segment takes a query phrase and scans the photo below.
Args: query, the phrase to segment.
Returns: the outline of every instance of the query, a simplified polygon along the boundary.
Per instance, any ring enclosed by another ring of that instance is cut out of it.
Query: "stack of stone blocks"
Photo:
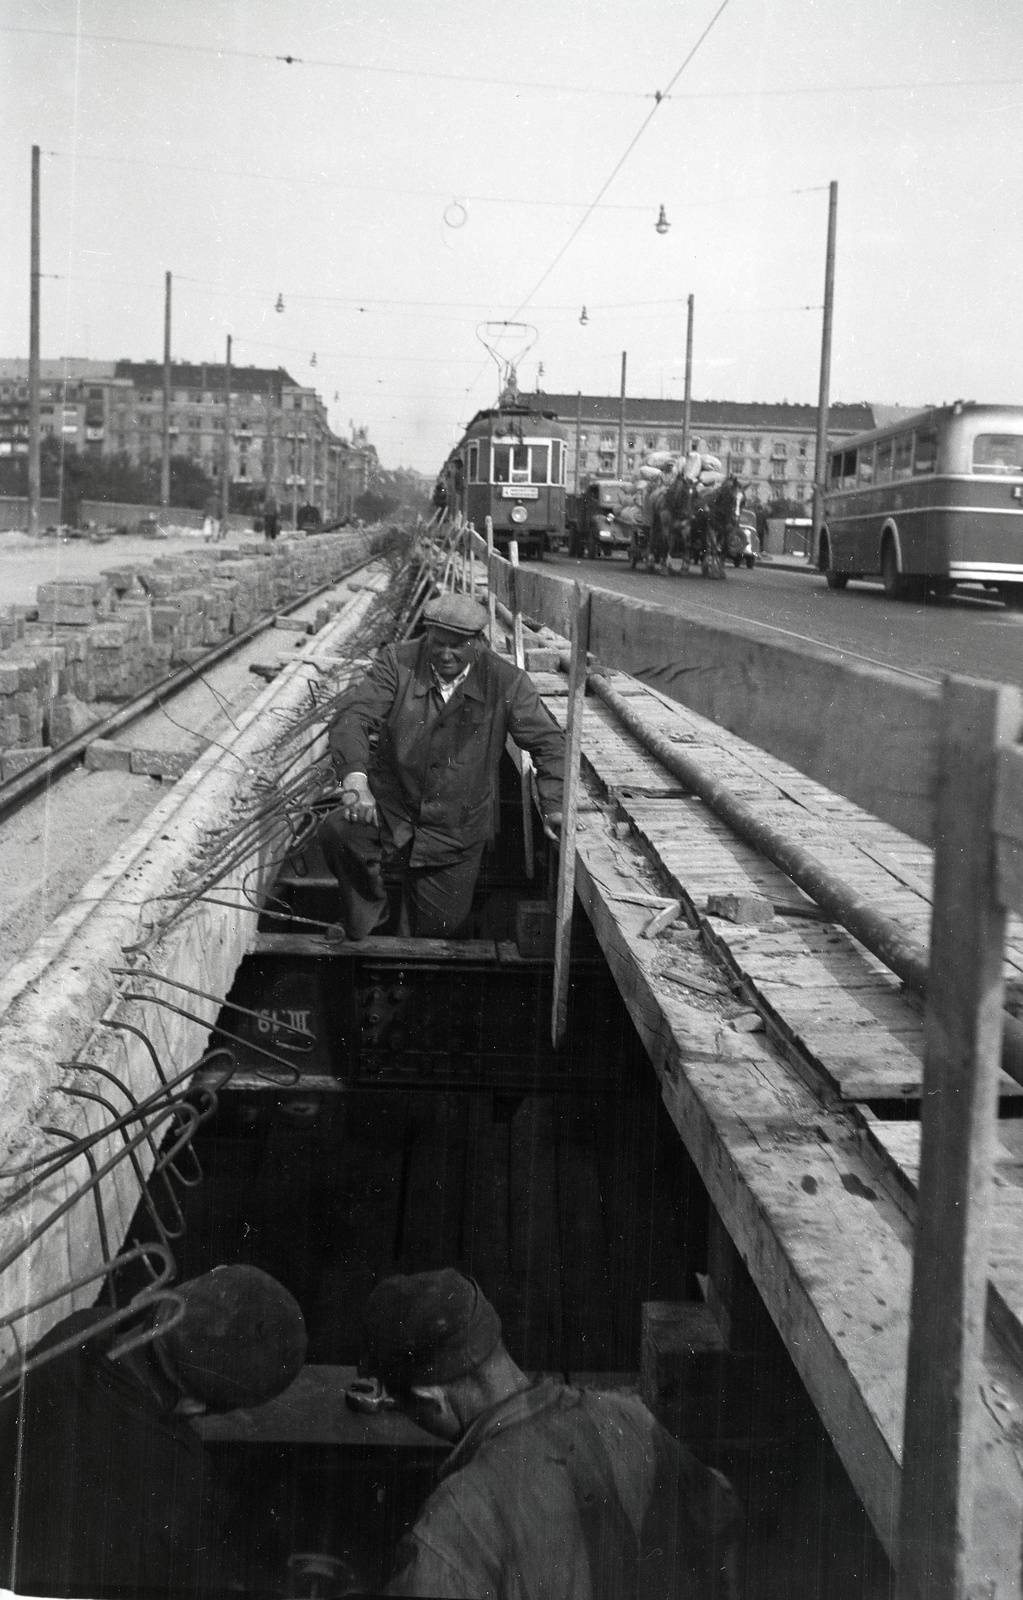
[[[36,607],[0,609],[0,779],[10,779],[102,718],[111,704],[128,700],[178,667],[193,664],[215,646],[242,633],[262,616],[337,578],[370,543],[368,537],[350,532],[270,545],[256,542],[160,557],[151,563],[109,568],[97,579],[55,581],[38,586]]]

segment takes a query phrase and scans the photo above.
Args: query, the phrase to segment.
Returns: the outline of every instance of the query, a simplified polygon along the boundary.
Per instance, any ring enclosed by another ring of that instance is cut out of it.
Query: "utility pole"
[[[229,507],[231,452],[231,412],[230,403],[232,348],[232,336],[227,334],[224,386],[224,422],[223,455],[221,486],[221,514],[222,536],[226,531]]]
[[[38,536],[40,526],[41,473],[40,468],[40,146],[33,145],[31,151],[30,287],[29,372],[28,501],[28,532]]]
[[[623,350],[621,361],[621,374],[617,461],[617,476],[620,480],[623,476],[624,455],[626,375],[627,353]]]
[[[691,425],[691,393],[694,314],[694,295],[689,293],[687,305],[687,333],[686,346],[682,443],[682,453],[683,457],[689,452]]]
[[[808,556],[811,564],[818,559],[828,455],[828,417],[830,397],[830,376],[838,186],[837,181],[831,181],[829,188],[829,203],[820,372],[815,458],[811,542]]]
[[[271,498],[276,499],[274,483],[276,470],[274,396],[272,379],[267,385],[267,409],[264,470],[264,501]]]
[[[577,404],[575,430],[575,454],[574,477],[574,494],[578,497],[579,487],[580,462],[581,420],[581,390],[577,394]]]
[[[165,508],[170,507],[170,408],[171,386],[171,311],[172,275],[168,270],[165,275],[164,355],[163,370],[162,449],[161,468],[161,505]]]

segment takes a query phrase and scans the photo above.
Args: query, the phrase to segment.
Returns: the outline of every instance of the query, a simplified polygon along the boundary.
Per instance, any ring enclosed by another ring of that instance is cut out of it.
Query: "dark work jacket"
[[[442,706],[426,659],[426,639],[384,648],[366,676],[343,695],[330,732],[331,751],[339,780],[354,771],[366,771],[374,797],[396,847],[412,843],[410,866],[429,866],[449,862],[489,839],[498,764],[508,735],[534,758],[544,814],[561,809],[564,736],[547,712],[526,674],[481,645],[466,680]]]
[[[581,1391],[544,1378],[492,1408],[474,1422],[445,1465],[443,1478],[399,1547],[397,1569],[385,1593],[471,1600],[723,1600],[728,1591],[723,1575],[728,1545],[737,1530],[738,1506],[724,1478],[702,1465],[656,1421],[637,1396]]]
[[[232,1553],[225,1504],[215,1467],[187,1420],[170,1414],[131,1367],[105,1357],[115,1334],[108,1332],[30,1372],[23,1385],[0,1404],[0,1584],[24,1595],[97,1596],[113,1590],[142,1593],[166,1590],[179,1593],[222,1584]],[[39,1350],[87,1327],[105,1313],[93,1309],[67,1317],[39,1344]]]

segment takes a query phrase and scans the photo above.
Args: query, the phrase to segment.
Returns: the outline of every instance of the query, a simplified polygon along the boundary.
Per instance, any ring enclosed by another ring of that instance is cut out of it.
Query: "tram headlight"
[[[511,521],[517,524],[523,524],[527,519],[527,510],[525,506],[521,504],[516,504],[511,511]]]

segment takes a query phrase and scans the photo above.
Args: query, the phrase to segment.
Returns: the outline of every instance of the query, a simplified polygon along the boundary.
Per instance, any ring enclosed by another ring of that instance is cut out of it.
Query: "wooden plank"
[[[568,989],[571,952],[571,922],[574,908],[576,835],[580,784],[580,756],[583,732],[583,709],[586,690],[587,660],[591,598],[589,590],[577,584],[572,622],[568,704],[568,722],[565,752],[562,823],[561,827],[555,914],[555,950],[551,1029],[552,1043],[556,1049],[563,1040],[567,1023]]]
[[[644,912],[621,908],[608,901],[599,885],[622,867],[595,821],[580,837],[577,874],[579,892],[619,988],[661,1080],[665,1104],[798,1369],[875,1527],[890,1553],[896,1539],[911,1257],[905,1218],[876,1163],[866,1160],[850,1118],[823,1110],[820,1100],[755,1037],[724,1034],[714,1020],[665,1000],[651,967],[657,956],[637,936]],[[1023,1513],[1023,1473],[1015,1451],[1014,1431],[1023,1416],[1023,1385],[1019,1371],[995,1364],[984,1371],[983,1446],[980,1462],[986,1509],[979,1533],[996,1594],[1015,1597],[1021,1594],[1016,1554]]]
[[[995,835],[997,890],[1001,904],[1010,910],[1023,913],[1023,748],[1017,745],[1004,748],[999,752],[996,776],[996,790],[993,823]]]
[[[939,699],[936,691],[881,669],[839,661],[823,647],[766,642],[753,627],[735,621],[726,627],[698,621],[672,610],[597,590],[594,597],[590,648],[597,660],[635,675],[892,824],[914,837],[929,842],[934,838]],[[538,572],[520,574],[522,609],[563,634],[571,587],[563,580]],[[506,563],[491,562],[491,581],[503,600],[509,591]]]
[[[391,1449],[447,1450],[450,1446],[422,1430],[404,1414],[391,1408],[369,1415],[350,1409],[344,1395],[359,1373],[355,1366],[308,1365],[304,1367],[284,1394],[261,1405],[218,1414],[209,1413],[193,1419],[193,1427],[205,1443],[242,1445],[307,1444],[354,1449],[380,1448]]]
[[[389,960],[409,962],[491,964],[499,960],[497,947],[494,940],[467,940],[463,941],[376,936],[359,941],[332,941],[317,935],[259,933],[251,945],[254,954],[285,956],[307,956],[343,960]]]
[[[929,987],[927,1004],[921,1159],[909,1346],[898,1567],[900,1600],[957,1600],[988,1577],[973,1546],[973,1513],[982,1426],[976,1396],[980,1375],[987,1285],[988,1209],[1003,1019],[1005,909],[996,902],[992,835],[996,747],[1017,738],[1023,721],[1023,703],[1017,691],[951,678],[945,684]]]
[[[992,1327],[1017,1359],[1023,1363],[1023,1263],[1020,1258],[1020,1240],[1023,1235],[1023,1123],[1017,1120],[998,1122],[994,1155],[989,1262],[990,1277],[987,1316]],[[867,1139],[882,1154],[906,1198],[907,1215],[915,1219],[919,1182],[921,1127],[916,1121],[889,1122],[867,1116]]]

